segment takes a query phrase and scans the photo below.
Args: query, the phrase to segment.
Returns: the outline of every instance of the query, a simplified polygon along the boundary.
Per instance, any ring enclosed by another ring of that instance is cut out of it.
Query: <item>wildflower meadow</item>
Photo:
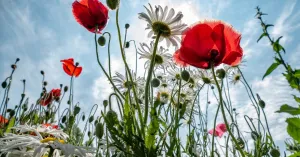
[[[281,35],[274,33],[273,29],[278,28],[284,32],[300,30],[300,20],[286,27],[267,17],[279,15],[278,10],[272,9],[265,13],[264,8],[273,7],[273,1],[253,6],[249,5],[252,25],[248,28],[248,32],[224,16],[198,18],[190,18],[191,22],[184,19],[197,14],[184,14],[203,3],[196,0],[179,2],[185,7],[177,7],[169,0],[153,3],[147,1],[119,0],[103,0],[35,1],[17,2],[12,1],[1,2],[1,21],[5,21],[1,29],[1,36],[7,36],[6,30],[13,28],[11,21],[21,22],[17,29],[10,31],[9,35],[14,39],[23,33],[28,35],[8,46],[4,46],[9,40],[3,40],[0,47],[1,59],[0,94],[1,98],[0,111],[0,157],[7,157],[133,157],[288,157],[300,157],[300,83],[299,52],[294,52],[287,43],[293,41],[298,45],[299,36],[285,33]],[[285,20],[291,15],[290,21],[299,19],[299,2],[295,1],[280,2],[288,4],[293,3],[291,8],[284,8],[288,16],[279,16]],[[265,48],[255,66],[249,70],[245,70],[249,64],[253,64],[251,53],[255,53],[255,45],[261,45]],[[226,11],[236,18],[246,16],[242,8],[236,11],[223,1],[218,3],[218,7],[229,7]],[[64,34],[74,34],[71,28],[78,28],[81,32],[80,38],[64,40]],[[31,7],[40,11],[32,13],[36,19],[24,18]],[[39,57],[30,54],[32,50],[39,52],[45,49],[49,52]],[[253,83],[254,76],[261,82],[269,79],[270,85]],[[27,6],[22,10],[5,9],[20,4]],[[38,20],[43,21],[45,29],[41,29],[37,27]],[[64,45],[65,49],[44,46],[48,44],[59,46]],[[47,19],[60,21],[53,25],[48,24]],[[135,21],[128,20],[127,14],[134,17]],[[31,64],[21,64],[27,60],[32,60]],[[16,57],[10,58],[12,48]],[[217,15],[217,6],[211,9]],[[53,27],[53,31],[47,31],[46,27]],[[58,53],[64,53],[59,58],[55,57]],[[84,52],[90,52],[79,55],[75,52]],[[58,8],[63,12],[57,12],[54,8]],[[58,20],[60,16],[69,18]],[[55,36],[56,41],[52,40],[51,36]],[[274,105],[275,100],[281,104]],[[39,62],[40,57],[46,60]],[[279,92],[282,88],[287,92]],[[35,71],[25,71],[32,68]],[[98,76],[102,78],[95,81]],[[31,49],[26,49],[27,44]]]

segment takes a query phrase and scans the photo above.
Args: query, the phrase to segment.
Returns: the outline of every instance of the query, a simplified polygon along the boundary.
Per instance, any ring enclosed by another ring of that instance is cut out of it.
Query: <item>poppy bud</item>
[[[265,108],[265,102],[263,100],[259,100],[259,105],[261,108]]]
[[[17,57],[16,62],[20,61],[19,57],[18,59]]]
[[[45,80],[43,83],[44,86],[47,86],[47,82]]]
[[[64,88],[64,92],[67,92],[68,90],[68,86],[65,86]]]
[[[113,126],[118,123],[118,118],[117,113],[112,110],[111,110],[107,112],[106,115],[107,121],[107,125]]]
[[[220,79],[223,79],[225,77],[226,73],[224,69],[220,69],[216,70],[217,77]]]
[[[127,29],[131,26],[127,23],[125,25],[126,30]]]
[[[79,64],[79,62],[76,62],[75,64],[76,68]]]
[[[25,96],[24,92],[23,94],[22,92],[21,97],[24,98]]]
[[[160,84],[160,80],[156,78],[153,78],[151,82],[152,87],[158,87]]]
[[[259,134],[255,131],[252,131],[251,134],[252,139],[255,141],[259,138]]]
[[[16,64],[12,64],[11,67],[12,69],[16,69],[17,67],[17,65]]]
[[[85,121],[85,115],[82,116],[82,121]]]
[[[280,157],[280,153],[278,149],[273,148],[270,152],[270,155],[273,157]]]
[[[188,71],[184,70],[181,72],[181,76],[183,80],[187,82],[190,78],[190,75]]]
[[[45,74],[43,70],[40,71],[40,72],[43,76]]]
[[[10,117],[13,117],[15,115],[15,111],[13,110],[12,109],[9,113]]]
[[[88,132],[88,136],[90,137],[91,136],[91,132],[89,130]]]
[[[63,116],[62,119],[62,123],[65,123],[66,121],[66,116]]]
[[[233,108],[233,111],[236,111],[236,108]]]
[[[106,0],[107,5],[110,9],[114,10],[118,8],[119,6],[120,0]]]
[[[1,88],[6,88],[7,84],[5,80],[4,82],[2,82],[1,86],[3,87]]]
[[[69,101],[68,99],[67,104],[69,104],[70,106],[71,102],[70,99]]]
[[[103,137],[104,131],[104,127],[102,123],[98,123],[96,126],[96,130],[95,128],[96,132],[96,135],[98,139],[101,139]]]
[[[129,48],[130,46],[130,42],[126,42],[125,47],[125,48]]]
[[[74,109],[74,115],[77,115],[80,111],[81,108],[79,106],[75,106]]]
[[[108,100],[104,100],[103,103],[103,104],[105,108],[108,104]]]
[[[94,119],[94,117],[92,115],[89,119],[89,123],[91,123]]]
[[[237,143],[241,149],[244,149],[245,144],[243,140],[239,137],[238,139],[237,137]]]
[[[212,91],[214,88],[214,86],[211,86]]]
[[[98,38],[98,43],[100,46],[104,46],[106,44],[106,40],[104,36],[103,35]]]

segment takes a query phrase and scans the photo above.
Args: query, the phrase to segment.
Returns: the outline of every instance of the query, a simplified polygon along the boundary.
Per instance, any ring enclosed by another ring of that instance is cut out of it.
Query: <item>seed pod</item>
[[[104,131],[104,127],[102,123],[98,123],[96,126],[96,132],[95,133],[98,139],[101,139],[103,137]]]
[[[188,71],[184,70],[181,72],[181,76],[183,80],[187,82],[188,80],[189,82],[190,76],[190,75]]]
[[[216,70],[217,77],[220,79],[226,78],[225,77],[226,73],[224,69],[220,69]]]
[[[127,29],[131,26],[127,23],[125,25],[126,30]]]
[[[106,44],[106,40],[104,36],[103,35],[98,38],[98,43],[100,46],[104,46]]]
[[[112,10],[114,10],[118,8],[119,6],[120,0],[106,0],[107,6]]]
[[[278,149],[273,148],[270,152],[270,155],[273,157],[280,157],[280,153]]]
[[[160,84],[160,80],[156,78],[153,78],[151,82],[152,87],[158,87]]]

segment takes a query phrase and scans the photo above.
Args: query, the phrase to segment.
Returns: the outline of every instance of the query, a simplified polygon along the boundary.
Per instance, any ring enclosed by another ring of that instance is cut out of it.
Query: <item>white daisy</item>
[[[150,4],[148,9],[145,5],[145,7],[147,11],[147,13],[139,13],[139,18],[145,20],[147,23],[148,21],[146,29],[150,29],[150,31],[148,35],[148,37],[153,37],[153,38],[160,33],[161,35],[160,40],[161,42],[164,38],[166,40],[168,48],[172,43],[173,46],[178,47],[178,43],[180,43],[180,39],[177,35],[181,35],[184,30],[185,30],[187,25],[182,23],[181,22],[181,18],[182,20],[183,16],[182,12],[178,12],[175,16],[175,11],[173,8],[169,9],[166,5],[164,9],[159,5],[154,7],[156,8],[154,10]]]
[[[118,89],[124,94],[124,92],[125,92],[129,89],[131,89],[134,85],[138,92],[140,87],[141,88],[142,88],[144,83],[144,78],[138,77],[136,79],[135,75],[136,75],[133,71],[132,74],[133,82],[129,81],[131,80],[126,79],[126,77],[120,73],[116,72],[116,74],[117,75],[113,76],[112,80],[115,84]]]
[[[165,48],[161,47],[157,50],[155,57],[155,67],[158,68],[164,69],[171,64],[172,59],[172,55],[168,53],[167,54],[168,49],[163,49]],[[152,54],[154,50],[154,46],[152,41],[150,44],[150,46],[145,43],[140,44],[141,48],[139,48],[139,51],[141,52],[137,52],[141,55],[140,58],[140,59],[145,58],[143,59],[147,59],[147,60],[144,67],[147,69],[149,68],[152,58]]]

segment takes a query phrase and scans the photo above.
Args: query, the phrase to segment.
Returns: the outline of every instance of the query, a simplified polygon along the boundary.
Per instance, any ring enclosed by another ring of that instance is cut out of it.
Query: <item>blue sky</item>
[[[87,113],[93,104],[102,104],[102,100],[106,98],[110,92],[107,82],[96,62],[93,34],[89,32],[76,22],[72,14],[71,8],[73,0],[39,0],[9,0],[0,2],[0,19],[1,23],[0,36],[0,79],[4,80],[10,73],[10,66],[18,56],[21,59],[14,77],[13,88],[11,92],[11,106],[18,103],[21,92],[21,79],[27,79],[26,95],[30,97],[30,102],[33,103],[40,93],[42,77],[39,70],[45,70],[48,89],[58,88],[60,84],[68,85],[69,77],[63,72],[60,60],[72,57],[83,67],[83,72],[75,81],[75,101],[84,106],[83,110]],[[120,22],[123,33],[126,22],[130,24],[128,39],[140,42],[150,41],[146,38],[147,32],[143,31],[147,23],[138,19],[137,13],[144,11],[143,5],[150,3],[154,5],[168,5],[178,11],[182,11],[184,15],[183,22],[190,24],[206,19],[219,19],[231,24],[242,34],[242,46],[246,55],[246,65],[243,70],[254,91],[259,93],[267,104],[266,111],[272,126],[271,131],[277,140],[282,144],[287,135],[285,131],[285,119],[286,115],[274,113],[280,105],[286,103],[294,106],[291,96],[292,92],[279,72],[284,70],[281,67],[263,81],[261,79],[265,71],[273,61],[274,54],[268,42],[264,39],[259,43],[255,43],[261,32],[259,21],[253,17],[256,12],[254,8],[258,5],[269,15],[263,18],[276,26],[269,32],[275,37],[283,36],[282,41],[287,53],[284,57],[294,68],[300,68],[300,46],[299,41],[300,29],[300,2],[296,0],[283,1],[277,0],[260,1],[256,0],[247,1],[233,0],[163,0],[122,0],[120,14]],[[120,71],[122,67],[117,41],[115,19],[115,12],[111,11],[108,25],[104,30],[112,33],[112,47],[113,71]],[[244,89],[241,85],[237,85],[232,91],[234,104],[240,114],[254,114]],[[107,65],[106,47],[100,48],[101,61]],[[134,56],[133,46],[127,50],[127,56]],[[139,61],[139,68],[143,68],[143,62]],[[133,65],[134,59],[128,60]],[[210,109],[214,111],[214,106]]]

